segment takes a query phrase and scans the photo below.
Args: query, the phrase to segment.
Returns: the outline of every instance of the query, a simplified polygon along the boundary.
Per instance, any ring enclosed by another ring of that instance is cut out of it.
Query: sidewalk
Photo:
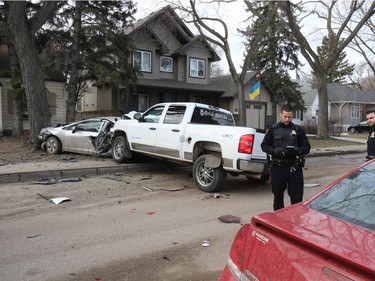
[[[51,178],[60,179],[72,177],[92,176],[119,173],[125,173],[131,171],[145,171],[155,167],[155,163],[131,164],[119,164],[115,162],[110,158],[101,158],[98,160],[81,160],[74,162],[64,161],[42,162],[38,162],[11,164],[0,166],[0,183],[6,183],[28,181],[37,181],[43,178]],[[367,140],[359,139],[353,139],[345,137],[338,138],[340,139],[359,143],[356,145],[311,149],[311,152],[306,156],[309,157],[326,156],[333,155],[357,153],[361,153],[365,159],[367,146],[366,144]]]

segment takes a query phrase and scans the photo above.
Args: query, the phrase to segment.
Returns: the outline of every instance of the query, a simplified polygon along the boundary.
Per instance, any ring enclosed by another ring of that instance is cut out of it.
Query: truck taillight
[[[249,135],[245,135],[241,136],[239,144],[238,151],[240,153],[252,154],[253,150],[254,140],[254,135],[250,134]]]

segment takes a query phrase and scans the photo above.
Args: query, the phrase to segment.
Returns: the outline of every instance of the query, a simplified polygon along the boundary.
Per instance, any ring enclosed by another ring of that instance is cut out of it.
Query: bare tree
[[[353,40],[348,47],[352,49],[361,55],[362,55],[369,67],[372,71],[372,75],[375,75],[375,63],[374,65],[375,57],[375,24],[372,18],[369,18],[364,24],[364,26],[353,39]],[[355,20],[355,22],[359,22],[365,15],[366,11],[363,9],[361,9],[358,19]],[[349,24],[346,28],[347,28],[349,34],[354,32],[352,28]]]
[[[339,11],[342,19],[342,24],[335,22],[335,14],[340,10],[341,4],[346,5],[336,0],[317,0],[313,1],[300,2],[299,7],[305,7],[311,14],[303,14],[301,18],[297,18],[297,16],[294,12],[294,5],[289,1],[278,1],[279,6],[287,13],[289,25],[296,39],[300,46],[302,54],[316,74],[318,90],[319,104],[318,122],[317,137],[322,138],[329,138],[328,117],[327,75],[329,69],[332,67],[342,52],[358,33],[362,27],[371,17],[375,12],[375,3],[374,1],[366,6],[366,0],[356,1],[352,1],[350,7],[344,11]],[[327,36],[328,40],[328,49],[329,57],[324,61],[320,61],[318,55],[313,49],[307,38],[307,35],[301,29],[304,20],[308,19],[310,15],[315,15],[320,23],[325,23],[324,27],[318,32],[314,32],[314,36],[324,33],[322,36]],[[346,27],[361,10],[364,9],[362,18],[352,26],[352,32],[349,34],[345,34]]]
[[[28,109],[29,113],[30,131],[29,141],[35,150],[37,147],[38,141],[38,135],[42,127],[50,126],[49,106],[48,108],[47,91],[45,85],[44,75],[41,64],[38,58],[37,48],[35,42],[35,33],[53,14],[57,6],[57,2],[44,2],[41,8],[30,18],[27,17],[26,1],[7,1],[9,5],[9,12],[7,26],[20,63],[23,81],[26,91]]]
[[[372,18],[365,22],[363,27],[353,39],[353,41],[347,46],[351,49],[363,57],[364,61],[357,66],[357,79],[354,79],[358,86],[362,89],[375,89],[375,36],[375,24]],[[359,22],[364,15],[365,11],[364,9],[361,9],[354,22]],[[350,34],[353,32],[350,24],[346,28],[347,33]],[[340,22],[341,18],[338,19]]]
[[[222,49],[225,55],[229,67],[229,71],[235,83],[238,95],[239,111],[239,126],[246,126],[246,112],[244,100],[244,83],[248,69],[246,67],[242,67],[242,71],[239,73],[236,68],[233,60],[230,45],[228,40],[229,34],[228,27],[225,21],[219,18],[202,16],[197,9],[197,1],[193,0],[190,0],[190,7],[183,7],[181,4],[178,8],[189,14],[192,17],[189,19],[185,19],[185,21],[193,23],[202,37],[203,36],[208,42],[216,45]],[[262,32],[266,30],[266,25],[264,25],[258,34],[249,45],[245,55],[243,66],[249,65],[249,61],[251,56],[256,49],[256,46],[261,39]],[[219,5],[234,2],[234,0],[211,0],[209,3]],[[271,16],[277,11],[273,11]],[[247,8],[251,9],[250,4]]]

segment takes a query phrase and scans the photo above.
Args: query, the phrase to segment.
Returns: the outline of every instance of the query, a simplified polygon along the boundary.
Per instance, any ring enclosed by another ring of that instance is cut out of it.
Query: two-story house
[[[131,38],[135,48],[130,59],[134,67],[139,70],[138,83],[134,89],[123,86],[117,87],[99,88],[92,87],[91,91],[83,96],[78,107],[80,111],[95,114],[113,113],[111,114],[124,113],[134,110],[142,112],[152,105],[159,102],[182,101],[200,102],[218,106],[220,96],[224,91],[211,83],[210,75],[211,63],[220,60],[218,56],[206,40],[199,36],[194,35],[170,6],[167,6],[138,21],[126,30],[126,34]]]

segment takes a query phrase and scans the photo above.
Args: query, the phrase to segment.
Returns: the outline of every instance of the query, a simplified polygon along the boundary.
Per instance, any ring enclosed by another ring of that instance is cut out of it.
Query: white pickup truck
[[[262,180],[268,180],[269,176],[266,154],[262,151],[260,146],[264,136],[264,131],[246,127],[237,127],[230,111],[203,104],[187,102],[179,102],[175,103],[161,103],[153,106],[143,113],[135,113],[132,120],[118,120],[111,129],[112,157],[118,163],[129,161],[133,153],[140,153],[167,161],[193,165],[193,179],[200,190],[207,192],[217,192],[223,184],[227,172],[233,175],[241,174],[249,178],[257,177]]]

